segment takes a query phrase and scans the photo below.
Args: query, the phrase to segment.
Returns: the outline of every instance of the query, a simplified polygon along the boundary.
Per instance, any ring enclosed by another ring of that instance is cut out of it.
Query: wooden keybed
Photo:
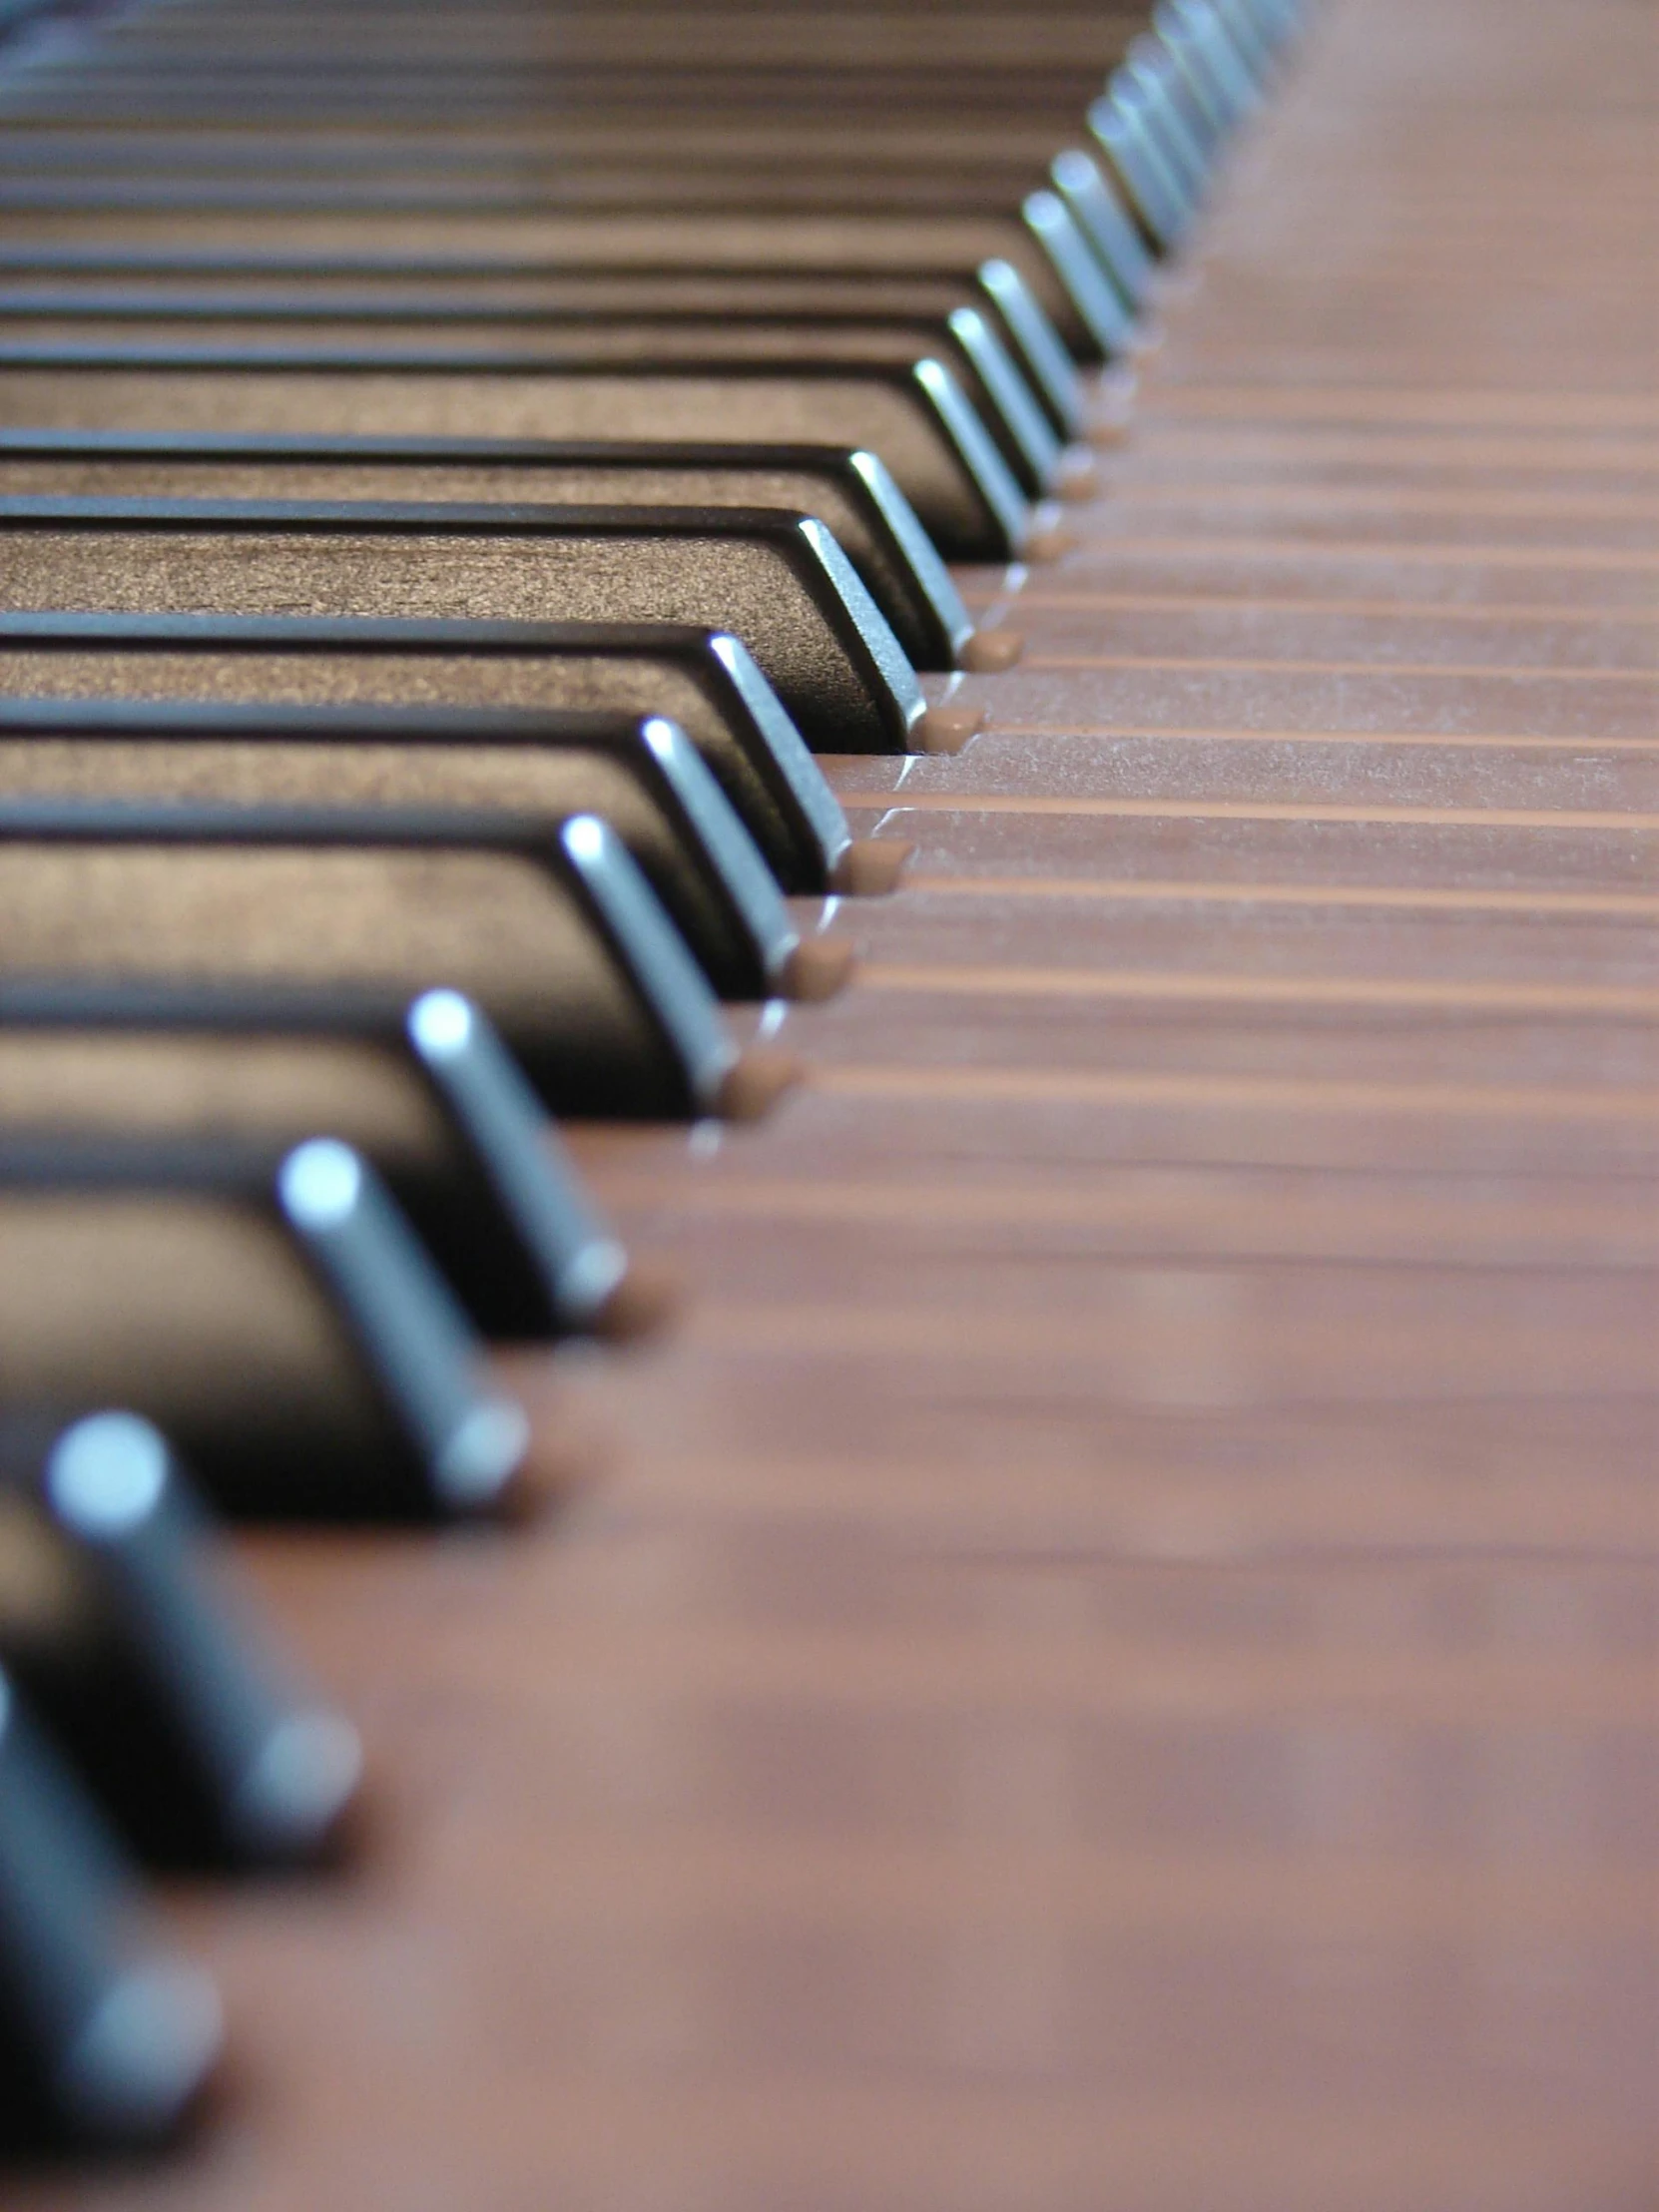
[[[241,1546],[280,1618],[365,1731],[381,1817],[350,1877],[297,1889],[178,1897],[178,1919],[223,1980],[240,2054],[231,2110],[178,2160],[128,2177],[57,2176],[18,2192],[31,2207],[676,2206],[857,2208],[1635,2208],[1652,2190],[1659,1957],[1653,1909],[1655,1201],[1654,398],[1641,14],[1617,0],[1342,0],[1245,149],[1163,299],[1164,344],[1141,361],[1133,423],[1058,563],[962,575],[973,609],[1027,636],[1012,673],[929,680],[987,715],[965,753],[835,764],[855,830],[916,845],[899,894],[839,908],[864,964],[845,997],[783,1020],[810,1068],[805,1093],[759,1129],[588,1130],[576,1153],[635,1246],[680,1265],[694,1295],[661,1347],[519,1371],[550,1419],[606,1440],[604,1474],[550,1520],[493,1536],[247,1536]]]

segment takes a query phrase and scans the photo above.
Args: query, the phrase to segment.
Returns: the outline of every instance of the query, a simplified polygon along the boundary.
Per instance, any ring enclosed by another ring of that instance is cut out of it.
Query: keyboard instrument
[[[1641,0],[721,0],[698,10],[638,0],[18,0],[0,7],[0,2203],[64,2212],[1635,2212],[1659,2196],[1659,1593],[1658,298],[1652,225],[1659,40]]]

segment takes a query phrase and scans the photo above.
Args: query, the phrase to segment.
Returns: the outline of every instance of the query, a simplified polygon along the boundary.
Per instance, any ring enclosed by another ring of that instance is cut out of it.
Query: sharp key
[[[184,313],[211,304],[217,312],[343,314],[423,318],[438,337],[456,321],[489,316],[528,332],[544,320],[587,314],[634,315],[653,312],[720,322],[788,318],[945,329],[957,308],[975,307],[987,315],[1056,433],[1072,437],[1083,422],[1077,365],[1025,280],[1007,261],[995,256],[974,268],[866,273],[851,269],[778,267],[649,269],[414,263],[370,259],[290,263],[273,255],[252,263],[134,251],[75,251],[0,243],[0,267],[9,274],[3,308],[9,319],[97,307],[106,313]]]
[[[0,243],[55,249],[65,259],[117,253],[251,260],[271,257],[579,266],[598,268],[850,269],[873,275],[949,268],[965,277],[990,257],[1014,265],[1078,361],[1096,364],[1123,348],[1129,321],[1088,239],[1054,195],[970,184],[954,200],[921,182],[888,176],[870,179],[865,208],[843,179],[726,178],[675,171],[629,194],[573,206],[570,197],[501,180],[482,192],[438,179],[417,182],[403,195],[379,182],[360,189],[348,181],[285,193],[279,183],[226,188],[114,185],[104,206],[81,188],[8,183],[0,192]],[[1154,69],[1147,82],[1160,99],[1167,89]]]
[[[207,1975],[175,1954],[149,1926],[124,1860],[92,1803],[26,1711],[21,1693],[0,1669],[0,2146],[41,2148],[71,2140],[111,2150],[149,2148],[170,2137],[201,2099],[217,2068],[224,2036],[218,1993]]]
[[[139,1133],[188,1141],[226,1134],[263,1149],[284,1150],[319,1130],[341,1138],[372,1162],[480,1334],[495,1339],[632,1335],[662,1318],[668,1294],[661,1274],[636,1265],[594,1207],[543,1108],[482,1011],[453,989],[429,989],[413,1000],[358,990],[41,982],[0,985],[0,1129],[118,1136]]]
[[[217,432],[570,439],[838,444],[878,454],[945,558],[999,562],[1017,556],[1033,530],[1032,508],[949,369],[929,356],[779,362],[680,351],[626,360],[590,341],[523,340],[487,350],[449,350],[430,339],[418,350],[364,360],[334,353],[314,336],[281,352],[70,348],[0,341],[0,412],[40,428],[170,430],[186,423]]]
[[[0,500],[0,604],[15,612],[44,609],[154,613],[379,615],[390,602],[408,616],[632,622],[660,620],[734,630],[749,648],[814,750],[872,753],[927,749],[926,703],[909,661],[830,531],[815,518],[766,510],[519,507],[394,504],[322,507],[286,502],[52,501]]]
[[[277,808],[0,800],[0,975],[256,984],[357,984],[416,993],[438,979],[480,1003],[553,1111],[657,1119],[720,1114],[743,1119],[766,1109],[795,1071],[787,1059],[737,1048],[708,983],[620,838],[592,814],[558,819],[492,812]]]
[[[160,438],[153,434],[0,432],[0,495],[99,497],[400,501],[617,507],[778,509],[813,515],[826,524],[869,591],[913,666],[921,670],[954,668],[975,643],[971,622],[949,573],[902,492],[877,456],[848,448],[590,444],[540,445],[483,440]]]
[[[975,413],[1023,494],[1035,499],[1054,488],[1062,467],[1062,446],[1035,392],[1004,342],[999,318],[967,299],[930,316],[865,318],[817,314],[810,304],[788,312],[710,314],[647,301],[625,310],[589,302],[561,311],[544,308],[532,318],[482,307],[465,314],[447,301],[441,314],[415,299],[399,313],[348,298],[317,301],[304,289],[255,302],[220,302],[210,291],[194,292],[167,306],[65,300],[49,311],[37,301],[7,299],[0,307],[0,331],[31,344],[185,346],[276,349],[318,342],[360,358],[418,350],[436,338],[448,348],[509,349],[524,339],[579,346],[633,359],[691,353],[701,358],[780,363],[867,361],[908,367],[926,358],[942,364]]]
[[[0,1134],[0,1328],[8,1404],[117,1404],[142,1414],[173,1438],[220,1507],[242,1513],[350,1519],[472,1517],[517,1504],[531,1479],[529,1423],[521,1406],[489,1378],[479,1340],[369,1164],[339,1139],[312,1138],[284,1155],[234,1141]]]
[[[44,614],[0,617],[0,686],[14,698],[214,700],[242,704],[486,707],[663,716],[685,731],[740,815],[784,890],[808,894],[850,889],[867,868],[867,840],[852,841],[843,811],[780,701],[742,642],[728,634],[685,626],[234,617],[222,618]]]
[[[848,954],[833,936],[806,943],[754,841],[689,739],[665,718],[474,709],[347,707],[233,707],[145,702],[83,705],[0,701],[0,794],[111,800],[126,797],[302,806],[397,804],[406,808],[510,809],[543,818],[599,814],[637,860],[718,993],[732,999],[828,996],[845,976]]]
[[[176,1866],[285,1867],[314,1862],[337,1849],[357,1796],[362,1757],[356,1733],[280,1660],[248,1592],[233,1586],[212,1531],[167,1440],[152,1423],[124,1410],[102,1410],[69,1422],[13,1415],[0,1425],[0,1656],[130,1847],[149,1861]]]

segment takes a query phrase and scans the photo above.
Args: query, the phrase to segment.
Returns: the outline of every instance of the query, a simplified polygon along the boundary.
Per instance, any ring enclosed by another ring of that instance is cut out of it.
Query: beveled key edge
[[[366,987],[51,978],[0,982],[0,1032],[30,1030],[378,1040],[404,1057],[499,1210],[500,1224],[520,1250],[526,1282],[539,1286],[542,1301],[536,1329],[621,1339],[646,1332],[664,1320],[672,1299],[660,1271],[639,1268],[594,1204],[554,1124],[484,1012],[452,988],[433,988],[417,995]],[[475,1312],[473,1322],[486,1337],[493,1333]]]
[[[480,1342],[366,1159],[335,1138],[311,1138],[274,1158],[273,1148],[205,1140],[13,1135],[0,1130],[0,1192],[177,1192],[239,1200],[280,1224],[354,1344],[402,1449],[404,1465],[377,1470],[361,1495],[337,1500],[341,1518],[384,1517],[393,1496],[404,1511],[452,1518],[494,1513],[515,1502],[526,1471],[531,1426],[520,1403],[489,1380]]]
[[[853,840],[839,802],[774,689],[742,640],[693,625],[475,621],[464,619],[50,612],[0,612],[0,646],[168,650],[178,653],[277,652],[533,655],[538,652],[693,657],[729,709],[728,730],[789,826],[801,874],[783,883],[791,891],[848,890],[858,853],[870,840]]]
[[[686,1112],[746,1120],[767,1109],[795,1077],[794,1061],[761,1051],[739,1052],[704,975],[620,837],[598,818],[587,813],[566,817],[488,809],[244,807],[206,803],[79,803],[0,799],[0,843],[218,845],[494,851],[518,856],[566,885],[597,929],[646,1017],[669,1052]]]
[[[318,703],[299,705],[112,700],[85,702],[0,696],[0,737],[197,744],[281,743],[329,747],[336,744],[589,753],[620,762],[658,810],[736,941],[742,973],[730,981],[724,995],[812,997],[830,995],[834,957],[823,938],[807,944],[752,836],[699,753],[676,724],[663,716],[589,710]]]
[[[831,717],[838,745],[822,744],[813,750],[879,752],[926,750],[926,702],[902,647],[830,531],[813,517],[778,509],[577,506],[525,503],[241,500],[19,496],[0,497],[0,527],[214,534],[301,532],[312,537],[395,536],[507,538],[566,537],[659,542],[668,538],[760,540],[789,566],[863,694],[862,727],[845,728]],[[750,650],[765,669],[764,653],[751,643]],[[774,682],[790,705],[790,686]]]
[[[13,1484],[92,1579],[102,1601],[112,1657],[164,1738],[161,1777],[183,1787],[189,1801],[140,1823],[128,1840],[148,1853],[159,1844],[166,1863],[283,1867],[313,1863],[337,1850],[357,1797],[363,1757],[357,1733],[276,1651],[274,1636],[247,1590],[231,1591],[213,1526],[170,1442],[153,1423],[125,1409],[103,1408],[63,1421],[13,1412],[0,1416],[0,1485]],[[44,1712],[40,1675],[16,1664]],[[87,1769],[87,1784],[102,1796],[98,1772]]]

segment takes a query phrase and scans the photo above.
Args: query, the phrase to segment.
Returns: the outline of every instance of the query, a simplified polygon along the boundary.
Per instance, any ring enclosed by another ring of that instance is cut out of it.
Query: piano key
[[[717,992],[729,999],[830,996],[845,980],[850,958],[843,940],[821,936],[806,943],[757,847],[689,740],[664,718],[541,714],[468,708],[253,707],[127,702],[92,705],[0,700],[0,794],[88,799],[206,800],[242,804],[492,808],[551,819],[594,813],[604,819],[632,853]]]
[[[113,2149],[151,2148],[168,2140],[200,2102],[218,2066],[223,2042],[222,2008],[212,1979],[171,1950],[147,1923],[126,1866],[93,1805],[28,1715],[10,1678],[0,1670],[0,2147],[40,2149],[77,2142]]]
[[[1160,259],[1173,250],[1189,229],[1196,208],[1183,182],[1149,132],[1140,93],[1134,85],[1114,80],[1107,92],[1091,104],[1086,119],[1090,135],[1151,253]]]
[[[372,1163],[482,1336],[506,1340],[571,1336],[630,1337],[656,1328],[672,1305],[672,1287],[662,1271],[638,1267],[590,1200],[552,1124],[483,1012],[454,990],[432,989],[414,998],[353,988],[27,982],[0,985],[0,1127],[196,1137],[233,1134],[251,1144],[285,1149],[320,1130],[342,1139]]]
[[[416,993],[439,981],[481,1003],[553,1112],[634,1118],[751,1117],[766,1110],[794,1075],[794,1063],[768,1051],[739,1051],[702,973],[620,839],[598,818],[400,809],[292,809],[0,800],[0,978],[67,977],[208,983],[366,984]]]
[[[975,306],[959,306],[936,323],[907,326],[793,317],[683,316],[651,309],[623,314],[582,309],[572,316],[539,315],[527,331],[518,316],[447,316],[435,333],[445,346],[484,351],[542,339],[631,359],[669,357],[688,350],[698,357],[785,362],[872,357],[910,366],[929,358],[942,364],[966,399],[1020,490],[1032,500],[1058,488],[1087,487],[1092,481],[1090,457],[1080,449],[1065,452],[1031,389],[986,318]],[[0,302],[0,332],[33,345],[203,347],[253,351],[317,343],[359,359],[419,350],[435,336],[427,315],[355,314],[347,301],[317,310],[299,295],[225,311],[208,298],[163,311],[112,312],[86,302],[59,314],[13,313]]]
[[[429,195],[433,176],[445,178],[449,197],[460,208],[532,194],[564,213],[592,204],[599,213],[671,200],[681,183],[724,178],[728,195],[746,180],[774,214],[832,196],[839,206],[888,212],[921,198],[1017,208],[1023,193],[1051,186],[1129,306],[1135,298],[1119,249],[1124,214],[1098,156],[1061,146],[1050,132],[1015,166],[974,161],[960,168],[927,159],[925,141],[909,130],[873,149],[867,170],[849,170],[841,144],[820,152],[796,142],[770,165],[712,165],[707,152],[690,162],[654,143],[626,148],[634,167],[596,167],[578,152],[564,153],[562,133],[532,157],[503,155],[486,143],[460,158],[449,141],[387,146],[384,169],[361,185],[380,204]],[[97,139],[85,142],[86,162],[69,181],[54,183],[63,171],[8,168],[0,149],[0,204],[46,203],[53,209],[106,204],[118,194],[124,206],[158,193],[199,191],[208,180],[136,162],[105,169]],[[169,260],[168,247],[104,248],[82,239],[72,246],[35,248],[38,267],[158,268]],[[264,137],[243,141],[236,175],[239,197],[251,195],[254,171],[275,191],[295,173],[278,144],[273,165]],[[781,260],[776,270],[728,271],[728,283],[747,276],[790,281],[796,300],[821,289],[812,273]],[[917,311],[926,273],[916,270],[907,285],[897,273],[883,279],[888,309]],[[309,189],[349,189],[363,172],[351,166],[305,172]],[[972,302],[972,288],[957,276],[944,311]],[[6,264],[22,266],[32,250],[16,239],[3,251]],[[1020,278],[1025,312],[1045,315],[1024,277]],[[205,268],[208,257],[180,250],[176,266]],[[884,295],[866,276],[861,296],[868,307]],[[849,287],[855,281],[851,269],[821,274]],[[1020,350],[1017,330],[1002,333]]]
[[[664,188],[665,206],[567,208],[522,189],[501,188],[489,201],[431,182],[416,203],[382,206],[372,197],[295,195],[297,205],[243,204],[227,190],[225,206],[210,205],[204,193],[177,195],[177,204],[128,205],[125,191],[108,207],[78,205],[69,195],[0,181],[0,243],[108,255],[116,249],[252,259],[271,254],[330,261],[340,257],[602,267],[620,270],[667,267],[855,270],[871,274],[951,271],[965,281],[988,259],[1013,266],[1078,360],[1093,364],[1124,350],[1132,335],[1132,321],[1087,239],[1058,195],[1041,185],[1010,206],[958,210],[765,206],[769,184],[675,178]],[[1161,79],[1145,74],[1152,97],[1162,96]]]
[[[406,504],[308,506],[300,502],[58,501],[43,499],[0,500],[0,602],[7,611],[360,615],[399,614],[443,618],[680,623],[735,630],[754,655],[809,745],[819,752],[900,752],[961,743],[962,711],[930,710],[896,639],[830,532],[813,518],[766,510],[518,507]]]
[[[978,11],[902,13],[867,9],[819,26],[800,11],[700,10],[691,22],[674,10],[602,12],[560,7],[539,19],[468,12],[466,36],[444,27],[431,11],[400,16],[392,39],[384,15],[300,16],[285,36],[267,15],[192,14],[188,41],[149,27],[141,34],[119,17],[93,49],[76,55],[72,81],[79,87],[160,73],[162,67],[232,93],[256,61],[263,71],[310,75],[325,85],[344,72],[363,79],[365,113],[374,113],[372,71],[457,85],[457,95],[510,76],[534,108],[563,91],[578,114],[628,105],[669,106],[695,89],[700,109],[764,104],[805,78],[821,85],[826,101],[856,106],[870,82],[883,84],[893,102],[924,106],[936,91],[972,90],[986,102],[1000,89],[1011,112],[1068,98],[1114,56],[1127,32],[1145,21],[1145,7],[1104,9],[1068,26],[1016,9],[991,20]]]
[[[538,317],[594,312],[632,314],[657,306],[665,313],[715,319],[798,318],[846,323],[939,324],[964,306],[984,314],[1057,434],[1069,440],[1083,428],[1085,412],[1077,368],[1057,332],[1011,264],[992,258],[968,276],[916,271],[882,274],[793,268],[612,270],[369,259],[291,262],[271,254],[252,262],[145,251],[74,251],[15,244],[0,246],[0,269],[10,274],[3,306],[7,313],[50,312],[59,304],[105,300],[122,312],[151,299],[160,312],[206,297],[259,311],[301,295],[319,310],[348,303],[354,313],[429,317],[438,334],[453,320],[492,315],[533,327]]]
[[[1085,73],[1005,69],[994,74],[937,67],[898,80],[890,71],[768,70],[762,79],[706,57],[703,68],[570,70],[537,74],[494,66],[395,67],[382,52],[371,71],[342,84],[326,65],[182,70],[174,56],[121,69],[77,67],[72,81],[36,62],[26,91],[31,112],[65,118],[165,120],[192,124],[238,114],[249,124],[433,124],[444,119],[481,128],[572,112],[653,127],[659,118],[694,111],[714,119],[792,116],[821,121],[827,113],[899,122],[917,114],[973,119],[987,132],[1018,116],[1055,118],[1076,113],[1111,57],[1105,49]]]
[[[1097,157],[1074,146],[1056,155],[1049,172],[1055,187],[1094,246],[1127,309],[1137,315],[1141,312],[1151,284],[1154,263],[1133,220]]]
[[[569,709],[610,714],[664,715],[692,738],[786,890],[801,893],[890,891],[908,846],[851,837],[839,802],[747,649],[730,635],[683,626],[232,617],[45,614],[0,616],[0,687],[15,697],[212,699],[224,702]]]
[[[1196,65],[1188,42],[1164,34],[1155,24],[1130,47],[1131,57],[1140,49],[1149,57],[1166,87],[1166,96],[1204,162],[1207,181],[1228,141],[1228,127],[1213,94],[1208,94],[1202,66]]]
[[[1213,129],[1221,136],[1231,135],[1259,108],[1262,90],[1252,74],[1247,54],[1230,38],[1219,12],[1205,0],[1158,0],[1153,12],[1153,26],[1178,68],[1186,75],[1195,97],[1206,106]]]
[[[314,1137],[284,1155],[230,1140],[48,1136],[0,1133],[0,1325],[6,1405],[118,1404],[146,1416],[175,1441],[215,1502],[226,1511],[279,1518],[394,1519],[496,1515],[526,1496],[531,1433],[523,1407],[489,1377],[477,1337],[368,1163],[340,1140]]]
[[[351,125],[308,120],[179,123],[160,118],[99,118],[32,107],[11,112],[0,145],[0,174],[91,179],[153,174],[209,180],[243,175],[254,152],[262,174],[333,180],[403,170],[430,177],[491,170],[529,185],[572,166],[620,165],[647,143],[656,163],[693,172],[745,170],[767,176],[797,159],[815,170],[1033,179],[1055,151],[1054,121],[1009,112],[992,131],[973,118],[915,110],[899,119],[840,111],[794,116],[769,113],[764,107],[722,110],[714,122],[681,105],[642,123],[636,114],[567,110],[485,127],[460,115],[445,121],[377,121],[368,115]],[[1131,34],[1092,73],[1102,79]]]
[[[549,151],[531,170],[479,148],[464,167],[452,158],[434,171],[389,150],[385,168],[372,176],[351,168],[294,179],[288,167],[265,168],[258,136],[249,140],[236,176],[217,180],[148,169],[113,175],[0,172],[0,215],[37,213],[48,220],[81,209],[90,218],[56,254],[79,265],[101,255],[113,267],[123,259],[113,245],[100,243],[99,210],[128,214],[151,205],[209,212],[291,203],[299,215],[343,201],[387,214],[425,211],[439,193],[443,214],[587,216],[597,221],[710,207],[718,213],[751,206],[776,219],[794,211],[847,220],[866,212],[887,219],[908,208],[927,218],[1018,216],[1060,274],[1061,292],[1026,256],[1022,282],[1047,294],[1047,311],[1065,319],[1084,359],[1122,350],[1128,332],[1120,314],[1098,304],[1098,276],[1076,252],[1078,240],[1092,252],[1123,305],[1132,309],[1137,298],[1135,246],[1123,237],[1125,215],[1097,158],[1076,147],[1045,146],[1031,166],[1004,175],[928,164],[909,141],[902,164],[887,157],[850,171],[843,151],[817,154],[794,146],[769,168],[688,166],[647,139],[596,165],[591,158]],[[128,257],[154,263],[170,252],[192,257],[188,236],[184,246],[128,246]],[[1052,210],[1030,193],[1056,195],[1077,233],[1053,226]],[[932,340],[941,353],[954,350],[947,333]],[[46,267],[54,249],[41,244],[33,249]],[[1006,240],[994,257],[1008,267]],[[799,287],[810,273],[793,270]]]
[[[1209,177],[1209,163],[1205,150],[1195,135],[1180,97],[1180,89],[1164,49],[1154,40],[1137,38],[1113,79],[1132,90],[1148,133],[1175,172],[1193,202],[1203,198]]]
[[[279,1657],[249,1593],[233,1585],[208,1520],[165,1437],[130,1411],[104,1410],[73,1420],[0,1416],[0,1661],[131,1849],[149,1862],[178,1866],[292,1867],[314,1862],[338,1850],[356,1802],[362,1761],[357,1733]]]
[[[298,433],[302,436],[455,436],[547,440],[661,440],[666,444],[833,444],[878,454],[944,558],[998,563],[1030,550],[1037,519],[959,387],[939,362],[803,362],[795,367],[679,356],[631,365],[599,350],[578,355],[543,344],[451,354],[433,347],[372,362],[344,359],[316,342],[274,356],[180,349],[164,356],[112,346],[99,353],[0,342],[0,406],[11,427],[199,433]]]
[[[1062,68],[1011,56],[989,68],[953,61],[945,44],[952,18],[940,11],[925,21],[926,61],[900,70],[840,46],[806,68],[795,58],[756,71],[751,51],[723,55],[711,46],[699,14],[694,56],[645,61],[636,43],[624,68],[612,62],[579,63],[562,50],[553,65],[509,66],[490,50],[491,26],[459,52],[388,55],[382,37],[358,41],[356,52],[324,49],[325,26],[308,24],[303,54],[262,52],[256,66],[200,49],[201,16],[188,58],[148,51],[108,37],[64,71],[37,57],[27,89],[27,110],[34,116],[201,126],[236,118],[262,131],[275,125],[346,128],[523,126],[536,121],[686,126],[688,114],[702,123],[842,116],[862,125],[874,119],[977,124],[989,137],[1022,120],[1052,120],[1075,112],[1147,17],[1145,8],[1092,19],[1086,44]],[[687,19],[676,14],[645,27],[631,19],[632,40],[685,38]],[[1025,19],[1018,35],[1027,40],[1042,29]],[[764,16],[746,18],[746,37],[753,38]],[[836,31],[850,35],[859,19],[841,18]]]
[[[915,668],[1006,667],[1016,654],[1005,632],[976,633],[953,582],[903,495],[876,456],[846,449],[512,443],[508,441],[167,437],[149,433],[0,432],[0,495],[393,501],[598,506],[779,508],[813,515],[825,523],[852,563]]]
[[[0,410],[12,428],[433,437],[438,436],[846,446],[878,454],[945,557],[1000,562],[1023,551],[1034,527],[1031,509],[954,379],[934,360],[782,364],[684,355],[629,363],[599,348],[574,351],[542,343],[451,353],[435,347],[368,360],[345,358],[314,341],[280,353],[64,349],[0,342]]]
[[[1228,114],[1202,61],[1178,22],[1166,16],[1162,23],[1156,23],[1152,36],[1168,64],[1172,89],[1179,97],[1181,113],[1207,162],[1214,163],[1228,136]]]
[[[166,54],[181,71],[256,57],[265,67],[286,58],[335,70],[369,68],[392,60],[464,72],[471,66],[518,66],[532,86],[548,81],[546,71],[620,71],[628,83],[655,70],[719,67],[729,97],[742,97],[747,75],[768,87],[777,68],[808,68],[830,87],[841,73],[881,70],[924,92],[930,70],[982,73],[1002,83],[1010,71],[1068,81],[1103,66],[1114,40],[1145,19],[1145,7],[1113,5],[1063,12],[1015,7],[910,10],[867,6],[833,19],[804,10],[714,6],[688,17],[671,6],[613,8],[564,2],[553,8],[471,8],[458,24],[432,9],[192,11],[180,25],[168,17],[118,18],[91,52],[77,57],[77,75]]]

